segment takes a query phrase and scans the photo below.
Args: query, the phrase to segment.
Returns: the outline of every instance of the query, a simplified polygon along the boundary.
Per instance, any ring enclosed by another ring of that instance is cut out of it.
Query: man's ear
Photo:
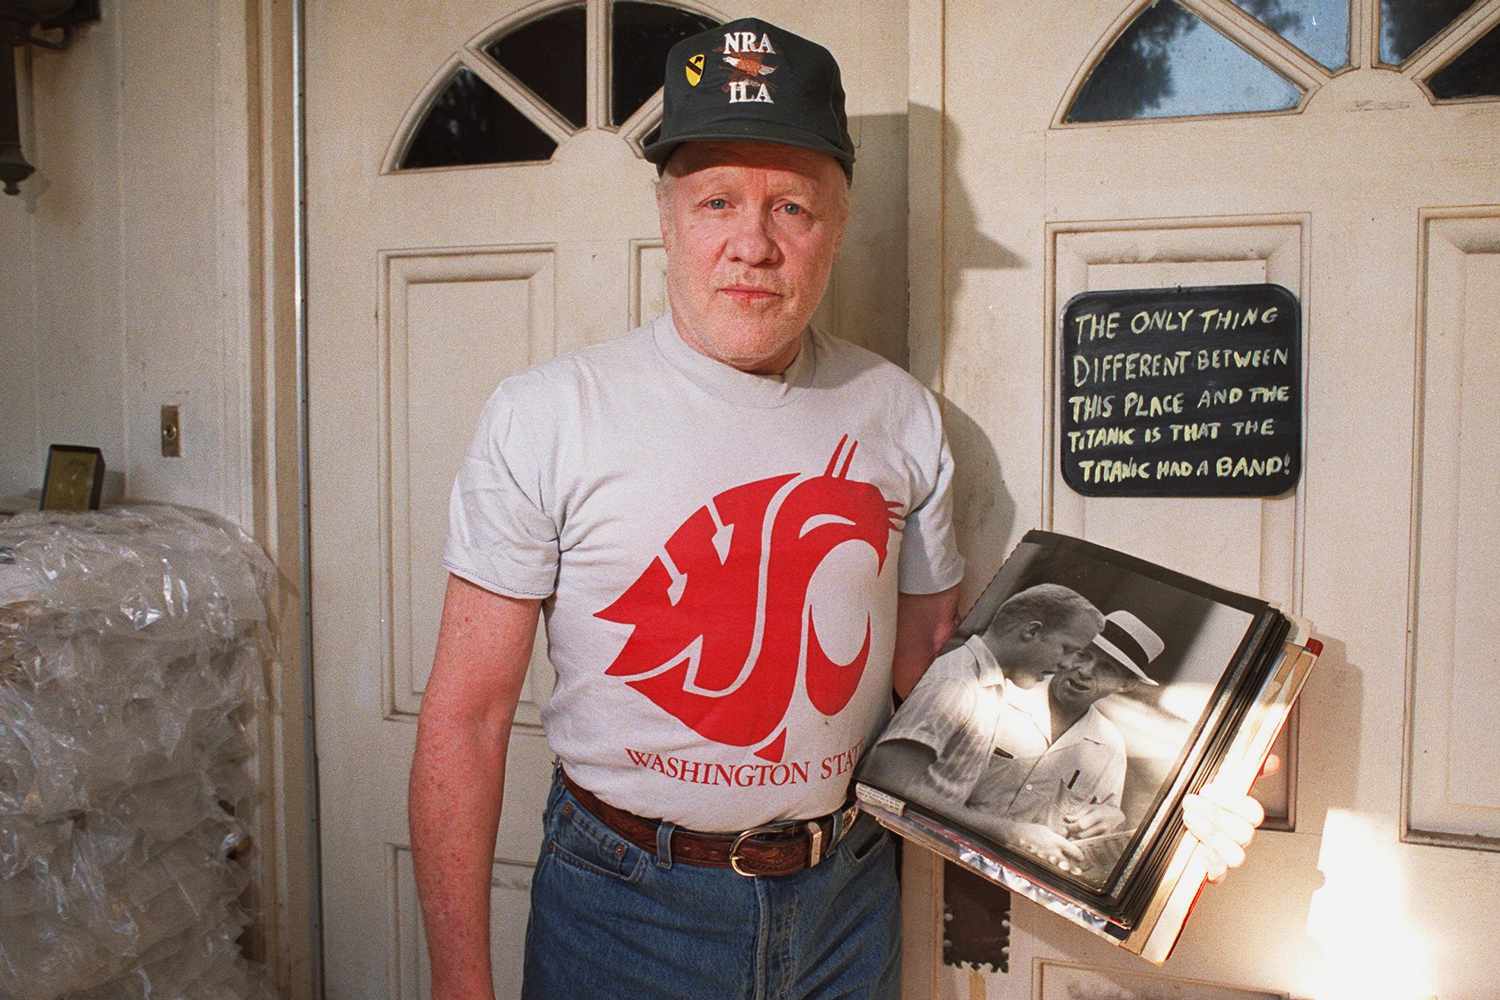
[[[1043,622],[1034,620],[1027,622],[1020,626],[1018,632],[1018,636],[1022,639],[1028,641],[1036,639],[1044,630]]]

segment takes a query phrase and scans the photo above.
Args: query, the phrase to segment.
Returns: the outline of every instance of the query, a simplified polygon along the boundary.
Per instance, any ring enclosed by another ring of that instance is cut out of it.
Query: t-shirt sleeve
[[[528,432],[515,380],[506,380],[490,398],[455,479],[450,497],[448,534],[442,562],[448,571],[488,590],[513,597],[545,598],[555,590],[559,553],[559,526],[546,507],[545,481],[536,446]]]
[[[972,713],[974,698],[974,684],[965,683],[947,670],[941,659],[929,669],[897,711],[879,738],[879,744],[894,740],[906,740],[919,743],[931,749],[936,755],[941,755],[954,732]],[[962,657],[967,654],[961,649],[947,655]]]
[[[898,588],[903,594],[931,594],[946,590],[960,583],[964,572],[964,561],[957,548],[952,514],[953,461],[942,426],[937,400],[926,392],[927,416],[927,460],[922,463],[922,484],[927,491],[906,516],[899,565]]]

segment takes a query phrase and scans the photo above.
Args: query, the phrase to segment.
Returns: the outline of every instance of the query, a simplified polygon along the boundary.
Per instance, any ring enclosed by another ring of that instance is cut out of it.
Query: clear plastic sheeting
[[[254,785],[250,772],[254,715],[263,703],[263,669],[270,646],[266,607],[274,577],[271,565],[239,530],[206,514],[165,506],[139,506],[76,514],[35,513],[0,521],[0,1000],[240,999],[274,997],[262,968],[241,958],[238,938],[251,919],[240,903],[251,876]]]

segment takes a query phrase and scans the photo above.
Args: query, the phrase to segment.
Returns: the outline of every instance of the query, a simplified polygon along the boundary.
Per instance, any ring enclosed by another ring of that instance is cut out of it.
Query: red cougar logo
[[[902,529],[895,507],[874,485],[847,478],[857,445],[843,436],[821,476],[780,475],[727,489],[688,517],[636,581],[596,617],[635,627],[606,674],[631,678],[627,683],[707,739],[735,746],[756,747],[758,756],[779,762],[786,744],[784,720],[794,692],[800,665],[805,664],[805,686],[809,700],[824,715],[835,715],[849,702],[864,672],[872,640],[868,612],[863,647],[849,663],[838,663],[825,654],[814,627],[808,584],[821,562],[836,546],[853,541],[868,544],[883,569],[890,532]]]

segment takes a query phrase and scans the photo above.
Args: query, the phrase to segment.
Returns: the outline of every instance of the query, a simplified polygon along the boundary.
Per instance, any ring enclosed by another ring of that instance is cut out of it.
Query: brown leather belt
[[[858,814],[853,802],[837,813],[811,820],[785,822],[758,827],[738,833],[702,833],[679,828],[673,831],[670,847],[673,861],[708,867],[726,867],[743,876],[779,876],[791,874],[816,865],[830,854],[839,839],[848,831]],[[563,770],[562,781],[574,798],[590,813],[621,836],[646,851],[656,852],[659,820],[640,817],[606,803],[574,782]]]

